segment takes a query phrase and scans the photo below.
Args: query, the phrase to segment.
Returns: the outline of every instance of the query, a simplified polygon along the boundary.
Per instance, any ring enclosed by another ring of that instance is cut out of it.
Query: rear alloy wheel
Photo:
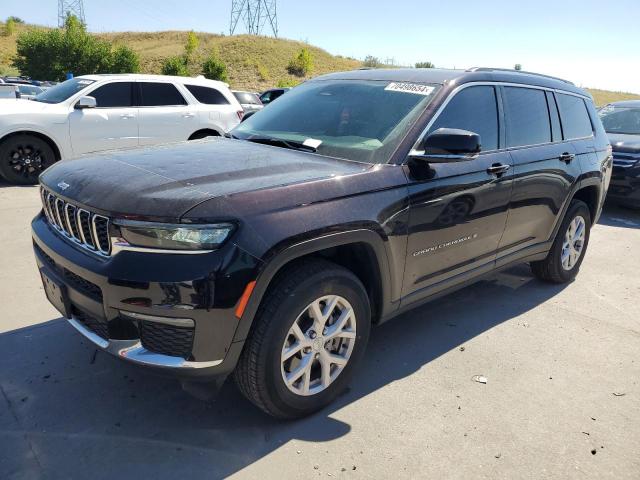
[[[37,184],[39,176],[46,168],[53,164],[56,160],[54,153],[50,146],[43,140],[32,135],[16,135],[4,141],[0,146],[0,174],[10,183],[24,185]]]
[[[579,200],[572,200],[550,251],[544,260],[531,262],[531,269],[535,276],[542,280],[553,283],[565,283],[571,281],[577,274],[584,257],[588,244],[591,225],[591,217],[589,208],[585,203]]]
[[[254,404],[272,416],[283,419],[299,418],[310,414],[329,404],[345,389],[365,351],[371,324],[371,315],[368,295],[360,280],[350,271],[340,266],[322,259],[309,259],[285,268],[270,286],[262,301],[234,374],[239,389]]]

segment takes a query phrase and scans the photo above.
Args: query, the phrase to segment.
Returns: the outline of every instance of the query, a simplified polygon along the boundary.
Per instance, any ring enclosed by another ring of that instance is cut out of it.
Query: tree
[[[435,66],[432,62],[428,61],[423,61],[425,62],[418,62],[415,64],[415,68],[435,68]]]
[[[166,58],[162,66],[162,74],[164,75],[185,76],[189,76],[189,74],[185,60],[185,56],[175,56]]]
[[[378,58],[370,55],[367,55],[364,60],[363,62],[363,66],[365,67],[372,68],[377,68],[381,66],[382,64]]]
[[[19,17],[15,16],[9,16],[6,21],[8,21],[7,22],[11,20],[15,22],[15,24],[23,24],[25,23],[24,20]]]
[[[521,71],[522,69],[522,65],[520,64],[515,64],[514,69],[517,71]]]
[[[139,71],[139,61],[137,55],[127,47],[119,47],[114,50],[110,42],[101,40],[87,32],[85,27],[75,16],[69,15],[63,29],[41,30],[30,30],[22,33],[18,36],[16,44],[17,53],[13,60],[13,65],[24,75],[43,80],[63,80],[69,71],[77,75],[99,73],[109,73],[126,71]]]
[[[113,73],[138,73],[140,70],[140,65],[138,55],[129,47],[123,45],[118,47],[113,51],[110,72]]]
[[[287,69],[290,74],[295,75],[299,77],[303,77],[310,73],[313,69],[313,62],[310,51],[306,48],[302,48],[299,52],[289,63]]]
[[[203,63],[202,68],[202,72],[204,76],[208,79],[213,80],[217,80],[225,82],[228,80],[227,69],[226,64],[221,60],[213,53],[211,53],[208,59]]]

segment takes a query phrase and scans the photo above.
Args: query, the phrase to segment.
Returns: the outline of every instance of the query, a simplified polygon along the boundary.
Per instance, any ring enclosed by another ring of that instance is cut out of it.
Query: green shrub
[[[261,81],[269,81],[271,77],[270,73],[267,67],[259,63],[256,63],[256,69],[258,76]]]
[[[118,72],[125,71],[137,71],[139,67],[139,61],[136,53],[125,47],[121,47],[114,50],[110,42],[101,40],[87,32],[85,27],[75,16],[68,16],[64,29],[40,30],[31,30],[21,33],[18,37],[16,43],[17,53],[13,60],[13,65],[23,74],[37,79],[50,80],[63,80],[67,72],[71,72],[77,75],[100,73],[111,73],[113,68],[118,68]]]
[[[138,73],[140,70],[140,64],[138,56],[131,48],[123,45],[118,47],[113,51],[110,73]]]
[[[161,71],[163,75],[184,76],[189,76],[189,74],[185,60],[185,57],[181,56],[174,56],[168,58],[164,60]]]
[[[227,69],[226,64],[219,59],[216,55],[212,53],[207,60],[203,63],[202,68],[202,74],[208,79],[213,80],[217,80],[225,82],[228,80]]]
[[[286,70],[291,74],[299,77],[303,77],[307,75],[312,71],[313,67],[313,63],[312,59],[311,54],[307,48],[302,48],[298,54],[291,60]]]
[[[291,79],[282,79],[278,81],[276,87],[280,88],[294,87],[300,84],[300,81]]]
[[[428,61],[424,61],[426,62],[418,62],[415,64],[415,68],[435,68],[435,66],[432,62]]]

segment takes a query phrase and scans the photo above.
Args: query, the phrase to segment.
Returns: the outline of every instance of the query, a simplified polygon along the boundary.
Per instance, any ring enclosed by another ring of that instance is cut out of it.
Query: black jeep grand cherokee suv
[[[32,222],[34,249],[48,297],[76,329],[97,346],[125,360],[177,375],[191,392],[204,383],[218,384],[232,372],[241,391],[262,410],[281,418],[303,417],[329,403],[348,383],[365,350],[370,328],[434,297],[517,262],[529,262],[535,275],[550,282],[567,282],[576,275],[586,252],[591,225],[598,219],[611,173],[611,148],[589,95],[569,82],[537,75],[488,69],[458,70],[361,70],[323,76],[298,87],[240,125],[226,138],[99,155],[57,164],[40,175],[43,210]]]

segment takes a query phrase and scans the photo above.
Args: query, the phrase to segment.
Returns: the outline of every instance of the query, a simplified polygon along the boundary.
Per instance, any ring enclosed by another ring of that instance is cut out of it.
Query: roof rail
[[[474,67],[466,70],[468,72],[489,72],[493,71],[513,73],[526,74],[561,81],[571,85],[575,85],[574,83],[568,80],[561,78],[534,72],[502,68],[480,67]]]

